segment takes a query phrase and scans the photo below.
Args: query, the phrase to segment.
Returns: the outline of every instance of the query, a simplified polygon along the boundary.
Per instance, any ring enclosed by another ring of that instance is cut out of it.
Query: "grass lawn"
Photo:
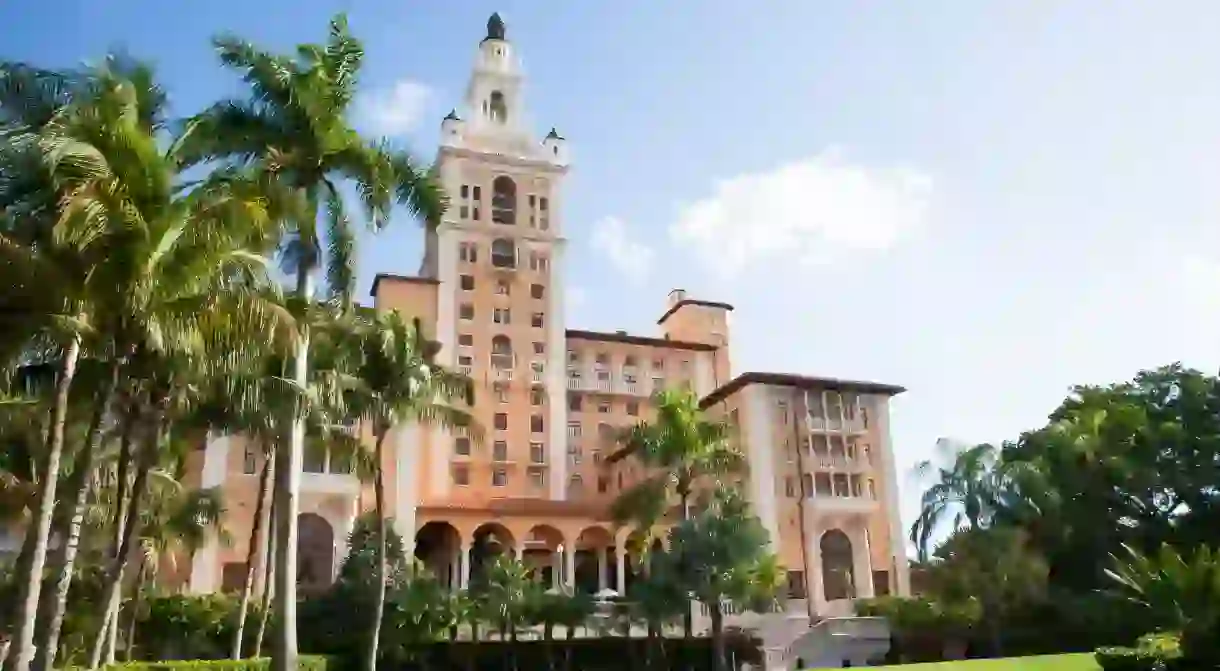
[[[978,660],[972,660],[876,667],[870,667],[906,671],[1097,671],[1099,668],[1095,662],[1092,653],[1073,654]]]

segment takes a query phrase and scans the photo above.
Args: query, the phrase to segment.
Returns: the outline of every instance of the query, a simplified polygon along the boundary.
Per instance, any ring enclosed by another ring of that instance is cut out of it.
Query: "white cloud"
[[[718,273],[732,275],[749,265],[786,257],[805,264],[831,261],[845,253],[887,249],[924,223],[932,191],[932,178],[918,170],[902,167],[874,167],[848,162],[834,149],[763,172],[749,173],[718,182],[709,197],[680,207],[677,219],[669,229],[671,240],[680,246],[689,248]]]
[[[591,239],[592,246],[601,253],[620,271],[632,281],[641,282],[647,277],[651,269],[655,251],[646,244],[634,239],[623,220],[614,217],[605,217],[594,224]]]
[[[391,87],[375,90],[358,101],[357,114],[375,133],[386,136],[402,136],[416,129],[423,118],[433,97],[433,90],[418,81],[404,79],[394,83]]]

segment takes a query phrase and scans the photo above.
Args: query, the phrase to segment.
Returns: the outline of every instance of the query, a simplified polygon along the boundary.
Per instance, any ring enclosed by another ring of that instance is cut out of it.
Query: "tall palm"
[[[936,466],[931,459],[921,462],[915,466],[916,475],[923,478],[931,477],[932,481],[921,496],[920,513],[910,529],[910,540],[915,544],[920,561],[926,561],[930,553],[933,537],[937,529],[946,519],[951,518],[953,528],[979,529],[987,525],[996,509],[997,499],[1004,489],[998,450],[992,444],[981,444],[965,447],[956,447],[949,441],[942,439],[937,444],[942,453],[940,460],[949,462],[947,466]]]
[[[742,473],[746,466],[745,458],[731,443],[731,432],[727,424],[708,418],[700,408],[698,396],[689,389],[663,390],[654,399],[655,419],[640,423],[626,430],[619,439],[624,447],[621,454],[634,456],[645,469],[646,477],[620,494],[614,502],[611,511],[616,523],[633,527],[632,535],[641,547],[649,548],[672,502],[676,499],[679,519],[683,521],[689,519],[692,498],[701,484]],[[692,616],[688,607],[683,619],[685,636],[689,638],[693,632]]]
[[[254,166],[298,193],[308,205],[303,213],[286,221],[282,249],[295,274],[298,299],[307,304],[313,299],[313,273],[325,266],[329,290],[338,297],[350,300],[353,289],[354,234],[339,188],[343,182],[353,183],[374,229],[385,227],[394,204],[403,205],[433,228],[438,225],[446,201],[430,177],[403,152],[393,151],[385,142],[367,142],[350,125],[349,115],[364,54],[362,44],[350,34],[343,15],[331,20],[327,43],[301,45],[292,56],[269,53],[230,35],[213,41],[222,63],[241,72],[250,92],[248,99],[221,101],[190,120],[178,142],[177,152],[188,165],[209,162]],[[295,566],[299,477],[304,439],[303,419],[296,413],[290,424],[289,441],[276,451],[277,531],[276,602],[281,622],[273,656],[277,671],[295,669],[297,656]],[[299,331],[291,378],[304,388],[308,380],[309,330],[303,326]],[[318,219],[323,219],[325,231],[319,230]]]
[[[374,439],[374,484],[376,519],[379,526],[377,538],[377,593],[366,660],[369,671],[375,671],[381,623],[384,615],[387,578],[385,486],[383,472],[385,456],[384,445],[393,428],[412,422],[449,428],[462,427],[473,433],[478,433],[470,414],[455,405],[472,402],[472,384],[469,378],[436,365],[433,360],[436,348],[424,338],[418,323],[408,324],[396,311],[373,317],[372,322],[361,334],[359,362],[352,391],[352,409],[371,427]]]

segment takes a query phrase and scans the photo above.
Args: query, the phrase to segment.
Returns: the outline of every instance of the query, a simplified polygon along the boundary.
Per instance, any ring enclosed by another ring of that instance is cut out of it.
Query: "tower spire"
[[[487,32],[485,40],[499,40],[504,41],[506,38],[506,27],[503,20],[497,11],[491,15],[487,22]]]

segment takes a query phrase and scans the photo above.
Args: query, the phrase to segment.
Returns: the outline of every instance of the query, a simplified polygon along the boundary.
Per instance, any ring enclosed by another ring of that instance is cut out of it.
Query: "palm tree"
[[[612,505],[612,514],[617,524],[633,526],[633,540],[645,550],[649,549],[673,499],[677,499],[679,520],[689,520],[692,497],[700,485],[742,472],[746,465],[745,457],[730,443],[731,435],[729,425],[707,418],[699,406],[698,396],[689,389],[663,390],[654,397],[655,419],[632,426],[619,438],[624,447],[619,457],[631,455],[638,459],[648,476],[620,494]],[[683,618],[685,638],[691,638],[693,626],[689,606]]]
[[[406,323],[396,311],[373,317],[373,323],[363,330],[360,340],[360,363],[355,372],[355,382],[349,407],[371,426],[374,439],[374,489],[375,509],[378,522],[377,592],[366,660],[369,671],[375,671],[380,627],[384,615],[387,579],[385,490],[383,472],[385,442],[394,426],[414,422],[447,428],[462,427],[477,436],[477,429],[471,416],[453,404],[472,401],[472,384],[468,377],[448,371],[432,362],[436,348],[424,339],[417,321],[414,325]]]
[[[394,203],[405,206],[433,228],[439,223],[446,202],[435,183],[405,153],[394,151],[384,142],[368,142],[351,128],[348,117],[364,55],[362,44],[350,34],[345,17],[333,18],[325,45],[300,45],[293,56],[271,54],[230,35],[213,41],[223,64],[241,72],[250,90],[249,99],[221,101],[188,121],[175,151],[187,165],[211,162],[254,167],[298,194],[305,205],[296,217],[288,218],[281,249],[296,274],[296,297],[306,305],[313,299],[313,273],[325,266],[330,293],[347,304],[353,290],[354,235],[339,188],[342,181],[354,184],[374,229],[385,227]],[[293,413],[287,444],[276,451],[277,535],[276,602],[281,624],[273,656],[277,671],[295,670],[297,657],[295,567],[298,479],[305,436],[301,415]],[[308,382],[309,330],[304,324],[299,329],[291,378],[303,388]],[[318,225],[320,213],[326,228],[324,236]]]
[[[910,539],[915,545],[921,562],[927,560],[933,535],[938,526],[951,515],[953,528],[980,529],[988,524],[996,508],[997,498],[1003,490],[998,450],[990,443],[955,449],[949,441],[942,439],[937,444],[940,451],[948,453],[948,466],[935,466],[931,459],[916,464],[915,473],[924,478],[933,473],[933,480],[921,497],[920,512],[910,531]]]

